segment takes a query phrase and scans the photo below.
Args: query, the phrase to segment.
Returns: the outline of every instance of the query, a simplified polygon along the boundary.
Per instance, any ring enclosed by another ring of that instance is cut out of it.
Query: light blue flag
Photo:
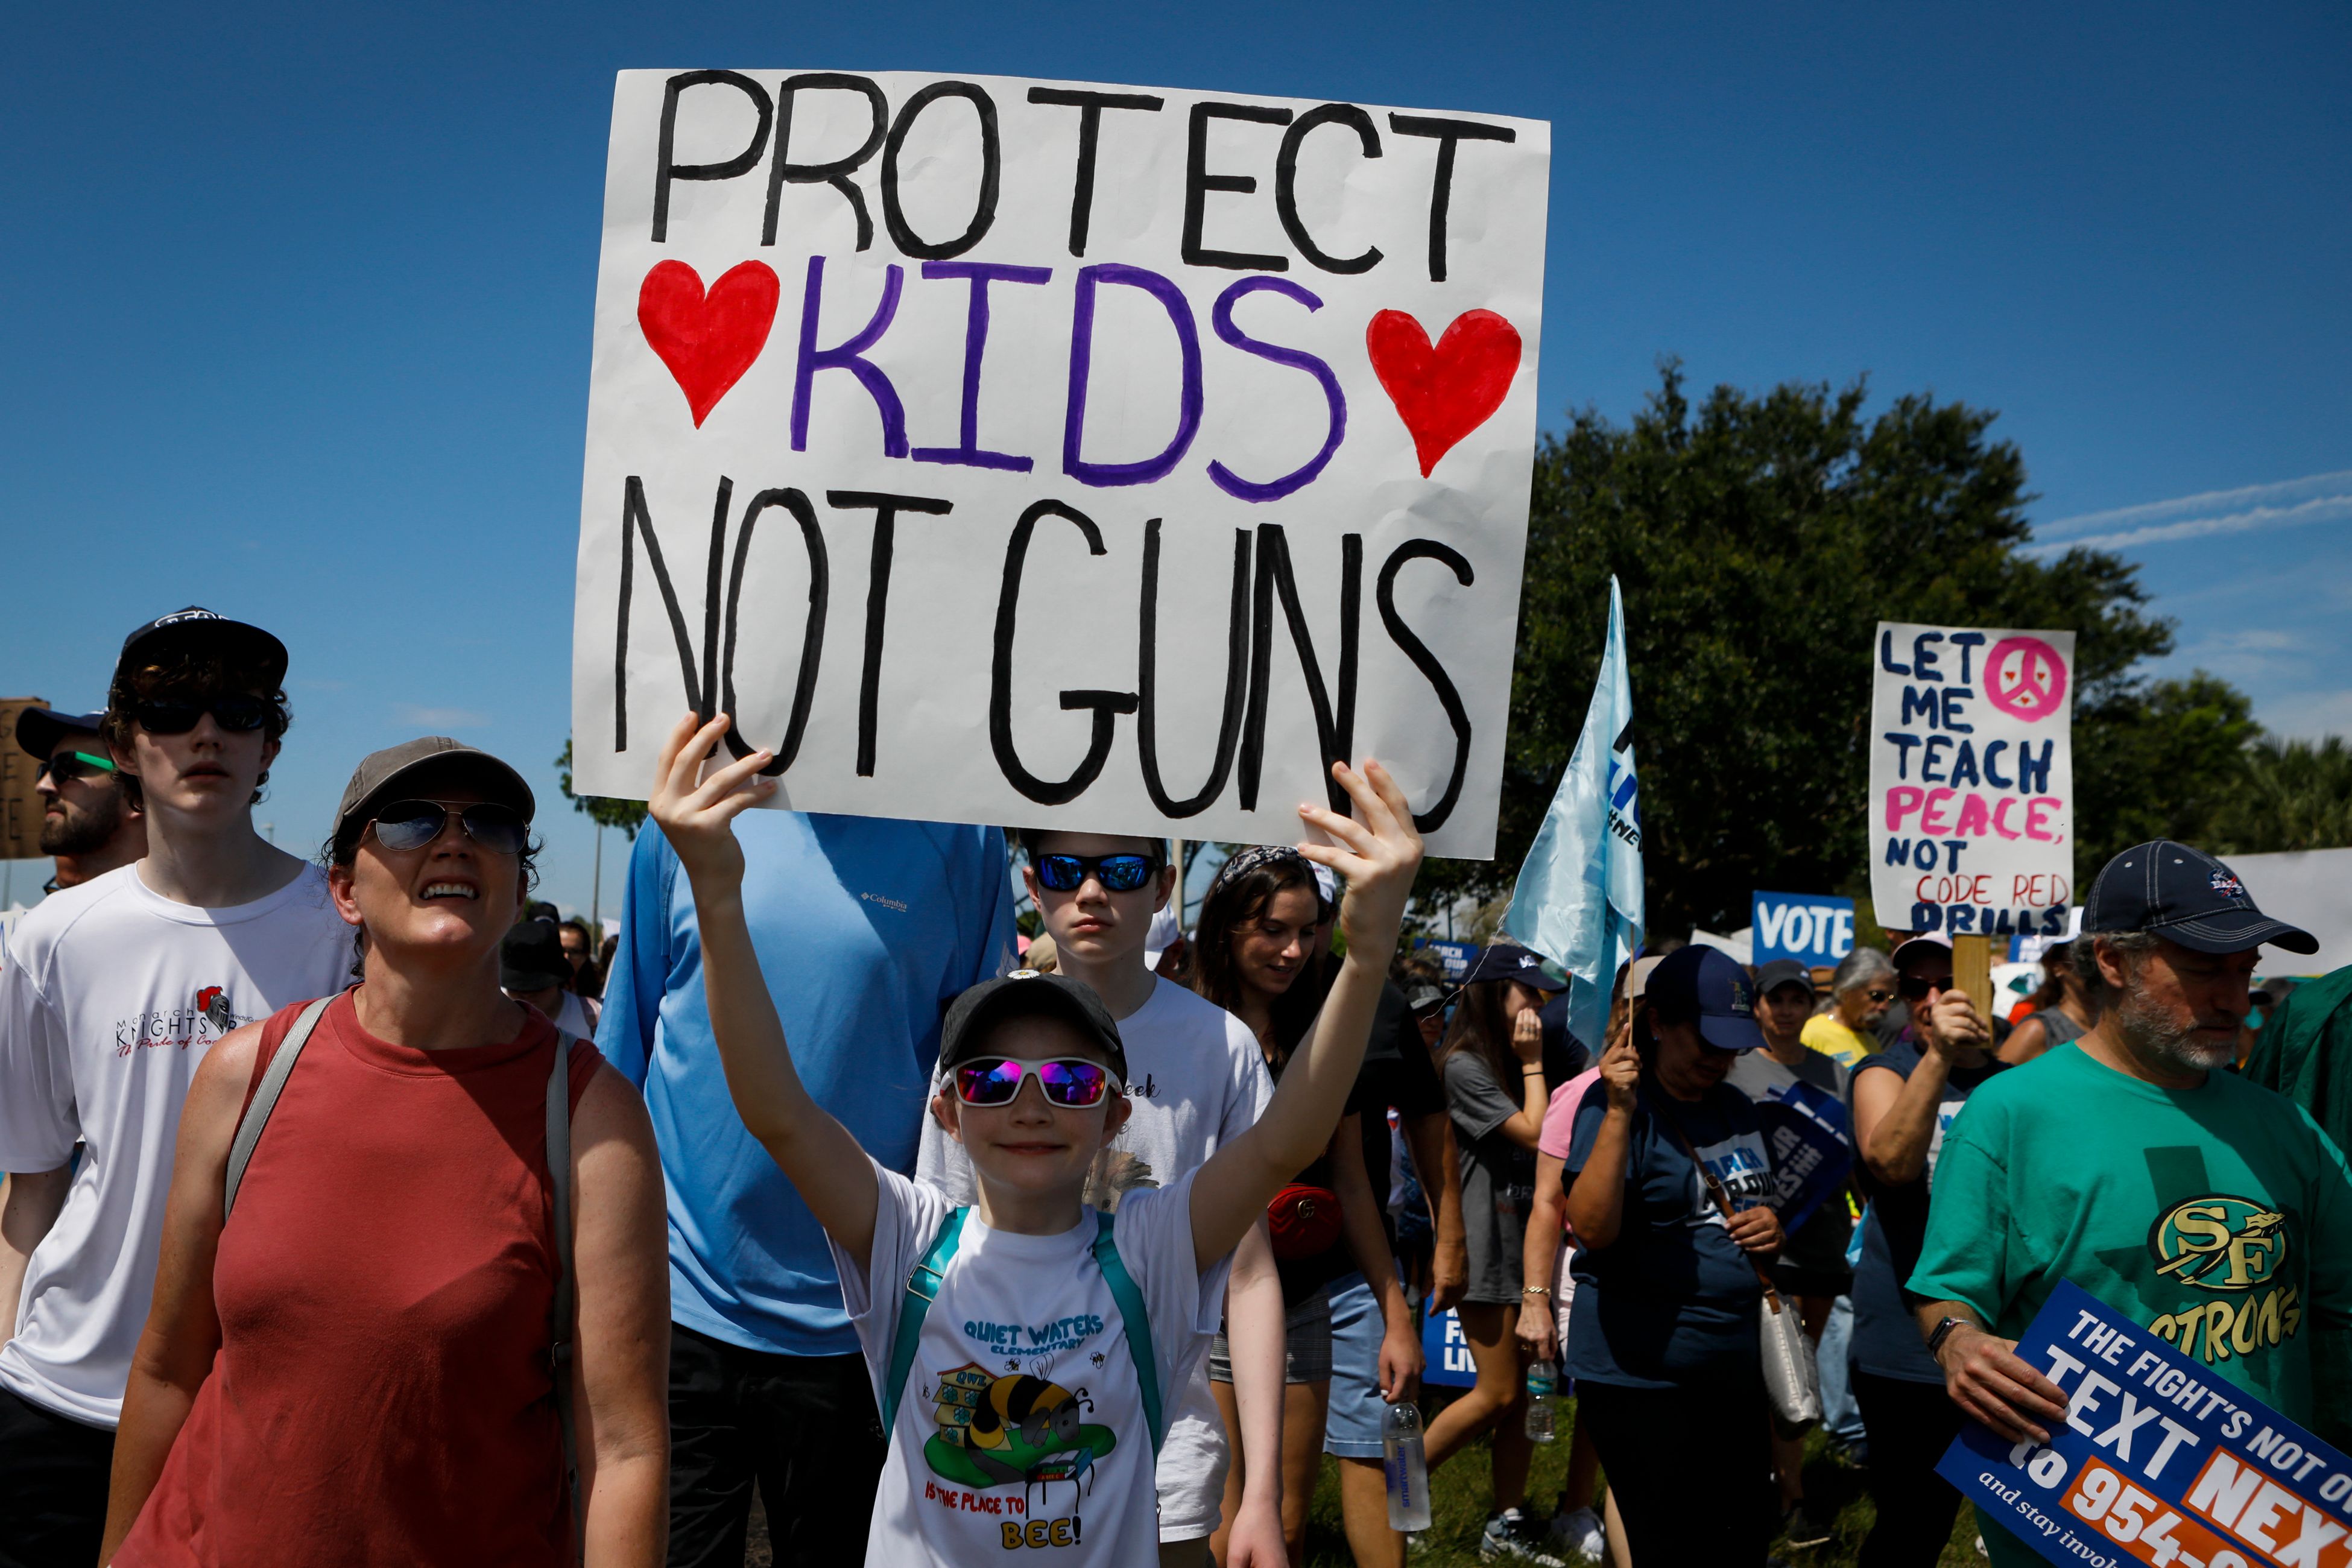
[[[1612,575],[1606,647],[1580,741],[1519,874],[1504,929],[1510,937],[1560,964],[1571,976],[1570,1030],[1597,1056],[1601,1049],[1616,969],[1638,951],[1645,919],[1637,780],[1631,733],[1633,717],[1622,596]]]

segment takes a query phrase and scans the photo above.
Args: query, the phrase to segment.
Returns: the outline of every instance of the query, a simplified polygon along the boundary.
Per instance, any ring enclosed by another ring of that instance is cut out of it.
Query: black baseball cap
[[[155,657],[171,646],[186,642],[216,642],[240,647],[262,664],[269,688],[281,686],[289,663],[287,649],[278,637],[257,626],[230,619],[203,607],[191,605],[159,617],[132,630],[124,639],[113,679],[120,684],[131,665],[135,651],[147,658]]]
[[[1810,997],[1815,990],[1810,970],[1797,960],[1781,959],[1769,962],[1759,968],[1755,979],[1755,992],[1759,998],[1766,997],[1781,985],[1795,984],[1802,986]]]
[[[354,826],[363,826],[380,805],[421,789],[428,780],[462,780],[491,799],[516,810],[528,824],[536,812],[532,793],[518,771],[497,757],[447,737],[427,736],[373,752],[362,760],[348,783],[336,816],[333,841],[340,847]]]
[[[59,742],[68,735],[86,733],[94,737],[100,733],[104,713],[68,713],[44,708],[28,708],[21,710],[16,721],[16,734],[20,748],[30,755],[47,761]]]
[[[1567,989],[1568,982],[1547,968],[1541,955],[1517,943],[1500,942],[1485,947],[1462,981],[1465,985],[1482,982],[1508,980],[1544,993],[1552,993]]]
[[[2122,851],[2101,870],[2084,903],[2083,935],[2144,931],[2158,935],[2196,952],[2217,955],[2242,952],[2266,942],[2303,955],[2316,952],[2319,943],[2309,932],[2261,913],[2237,876],[2224,863],[2190,847],[2170,840],[2155,840]]]
[[[500,986],[509,992],[530,993],[564,985],[570,982],[573,972],[562,949],[557,923],[544,919],[523,920],[511,927],[502,941],[500,952]]]
[[[1081,982],[1058,973],[1023,970],[966,988],[950,1005],[942,1028],[940,1067],[942,1072],[974,1056],[998,1025],[1017,1017],[1040,1016],[1056,1017],[1072,1026],[1107,1054],[1113,1073],[1124,1083],[1128,1075],[1124,1047],[1115,1021],[1095,991]]]
[[[1720,1050],[1743,1051],[1762,1048],[1766,1043],[1755,1017],[1755,992],[1742,965],[1728,955],[1714,948],[1692,944],[1667,955],[1647,979],[1645,999],[1666,1022],[1695,1022],[1705,1043]]]

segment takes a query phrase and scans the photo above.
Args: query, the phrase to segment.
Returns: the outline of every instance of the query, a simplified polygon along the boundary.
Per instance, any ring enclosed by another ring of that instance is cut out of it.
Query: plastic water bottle
[[[1432,1521],[1422,1420],[1417,1406],[1409,1401],[1388,1405],[1383,1416],[1384,1472],[1390,1528],[1405,1532],[1418,1532],[1431,1528]]]
[[[1556,1403],[1557,1373],[1553,1363],[1546,1359],[1528,1366],[1525,1380],[1527,1401],[1525,1429],[1528,1438],[1538,1443],[1550,1443],[1556,1439]]]

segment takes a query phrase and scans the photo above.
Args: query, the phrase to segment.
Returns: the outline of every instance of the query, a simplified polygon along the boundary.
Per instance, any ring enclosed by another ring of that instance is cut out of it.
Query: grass
[[[1431,1480],[1433,1523],[1408,1559],[1412,1568],[1473,1568],[1489,1503],[1489,1471],[1484,1438],[1444,1465]],[[1864,1473],[1831,1457],[1826,1438],[1817,1431],[1808,1441],[1806,1491],[1809,1507],[1834,1516],[1833,1538],[1822,1547],[1798,1551],[1776,1541],[1771,1552],[1798,1568],[1843,1568],[1853,1563],[1875,1516]],[[1340,1513],[1336,1461],[1326,1457],[1309,1517],[1305,1568],[1352,1568]],[[1530,1510],[1549,1510],[1559,1496],[1568,1464],[1570,1415],[1563,1409],[1559,1441],[1537,1447],[1528,1483]],[[1937,1568],[1984,1568],[1985,1561],[1974,1549],[1977,1531],[1973,1513],[1963,1513]]]

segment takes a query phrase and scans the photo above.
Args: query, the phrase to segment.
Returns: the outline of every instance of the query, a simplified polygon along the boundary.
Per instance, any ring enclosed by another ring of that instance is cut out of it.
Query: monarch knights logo
[[[2150,1228],[2147,1244],[2160,1273],[2203,1290],[2249,1291],[2273,1279],[2286,1259],[2289,1242],[2284,1215],[2251,1200],[2226,1194],[2207,1194],[2179,1203],[2160,1215]]]
[[[201,988],[195,998],[197,1010],[217,1033],[225,1034],[236,1026],[236,1018],[224,987],[215,985]]]

